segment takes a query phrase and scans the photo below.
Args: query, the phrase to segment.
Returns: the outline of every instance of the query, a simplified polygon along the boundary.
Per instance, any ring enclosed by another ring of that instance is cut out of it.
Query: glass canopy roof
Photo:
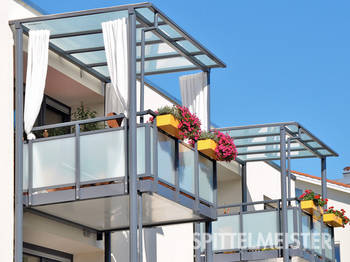
[[[326,145],[298,123],[296,122],[290,122],[286,123],[267,124],[247,126],[220,128],[214,129],[229,134],[234,139],[238,154],[238,159],[245,162],[252,161],[259,161],[280,160],[280,128],[284,126],[286,131],[286,143],[290,137],[290,145],[291,158],[310,158],[317,157],[319,158],[331,156],[338,156],[338,154]]]
[[[185,32],[158,9],[149,3],[142,3],[140,4],[119,6],[115,7],[39,17],[24,19],[10,22],[13,23],[20,22],[27,34],[29,30],[40,29],[46,29],[50,30],[50,49],[86,70],[102,80],[108,80],[109,76],[104,48],[103,38],[101,26],[102,22],[113,20],[124,17],[128,17],[128,9],[134,8],[137,22],[136,26],[137,50],[137,73],[140,73],[141,41],[141,29],[155,26],[155,18],[158,22],[158,29],[145,32],[145,75],[192,70],[206,70],[217,67],[225,67],[225,64]]]

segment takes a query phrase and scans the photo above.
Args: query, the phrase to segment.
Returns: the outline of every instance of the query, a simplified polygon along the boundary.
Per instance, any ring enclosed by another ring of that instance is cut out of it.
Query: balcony
[[[35,128],[36,133],[41,134],[43,130],[64,129],[66,134],[32,140],[24,143],[24,166],[23,178],[24,204],[33,212],[44,213],[54,217],[58,217],[101,231],[110,230],[125,229],[129,227],[128,175],[127,158],[128,154],[127,141],[127,119],[122,115],[63,123]],[[216,219],[216,162],[203,155],[191,146],[158,130],[155,123],[138,123],[137,128],[137,158],[138,192],[143,193],[143,225],[147,226],[213,219]],[[110,128],[105,124],[108,120],[123,119],[121,127]],[[100,129],[83,132],[83,126],[99,122]]]
[[[212,223],[212,240],[214,261],[226,262],[237,261],[258,260],[283,257],[281,222],[281,200],[273,200],[269,201],[263,201],[244,204],[231,205],[218,208],[218,220]],[[301,210],[297,201],[293,200],[293,205],[289,205],[287,209],[288,223],[288,240],[289,252],[291,257],[299,257],[309,261],[333,261],[334,248],[333,229],[325,224],[313,218]],[[201,234],[201,244],[202,255],[205,248],[203,244],[205,235]],[[322,231],[324,242],[324,248],[322,248]],[[264,210],[258,207],[264,204]]]

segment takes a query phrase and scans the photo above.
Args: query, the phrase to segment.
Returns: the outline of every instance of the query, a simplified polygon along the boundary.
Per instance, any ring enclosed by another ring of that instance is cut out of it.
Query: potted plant
[[[213,132],[202,132],[199,138],[197,147],[198,151],[199,151],[213,159],[220,161],[224,161],[229,162],[235,159],[237,155],[237,151],[233,140],[230,136],[223,133],[219,131]]]
[[[156,119],[157,123],[157,127],[161,129],[171,135],[177,138],[182,139],[191,139],[189,140],[197,141],[201,132],[200,125],[201,125],[200,121],[196,115],[191,113],[188,108],[181,106],[165,106],[157,110],[157,115]]]
[[[315,219],[320,220],[322,213],[323,215],[323,211],[322,207],[327,204],[328,200],[329,199],[322,199],[320,195],[315,193],[311,190],[305,190],[305,191],[299,198],[301,201],[301,209],[307,213],[308,213],[314,217]]]
[[[329,208],[324,210],[323,221],[330,226],[335,227],[345,227],[345,225],[349,223],[349,219],[346,215],[345,217],[345,210],[343,209],[339,210],[335,210],[334,207],[329,207]]]

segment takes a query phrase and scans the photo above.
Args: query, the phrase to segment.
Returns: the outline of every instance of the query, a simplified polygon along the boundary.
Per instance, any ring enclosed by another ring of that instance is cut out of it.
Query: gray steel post
[[[290,261],[289,257],[288,236],[288,222],[287,212],[286,179],[286,131],[284,126],[280,126],[280,155],[281,177],[281,189],[282,211],[282,221],[281,225],[283,242],[283,260],[284,262],[288,262]]]
[[[206,71],[207,77],[207,130],[210,130],[211,125],[210,120],[211,122],[210,114],[211,110],[210,103],[210,69],[208,69],[207,73]]]
[[[194,250],[195,262],[200,262],[201,250],[200,246],[196,248],[197,243],[201,242],[200,241],[200,223],[196,222],[194,224],[193,222],[194,230],[194,236],[195,240],[194,245],[195,249]]]
[[[212,223],[211,221],[207,221],[206,223],[205,221],[205,228],[206,238],[209,238],[207,239],[206,240],[206,250],[205,248],[206,256],[206,262],[213,262],[213,258],[212,241]]]
[[[246,168],[246,163],[243,163],[241,166],[241,181],[242,199],[242,203],[246,203],[247,201],[247,183],[246,172],[247,166]],[[247,206],[245,205],[242,206],[242,211],[247,211]]]
[[[140,110],[141,112],[144,111],[144,84],[145,66],[145,30],[141,30],[141,61],[140,70],[141,75],[140,92]],[[143,123],[144,118],[142,115],[140,118],[140,122]]]
[[[291,140],[289,137],[287,140],[287,151],[288,149],[287,157],[288,155],[287,159],[288,167],[287,165],[288,183],[288,199],[292,198],[291,197],[291,169],[290,171],[291,167]],[[290,205],[290,202],[289,203]]]
[[[137,186],[137,134],[136,130],[137,126],[136,112],[137,110],[136,87],[136,16],[134,8],[129,8],[128,25],[128,39],[129,55],[128,53],[129,61],[129,88],[128,92],[129,96],[129,101],[128,116],[129,120],[128,141],[128,151],[129,161],[128,165],[129,175],[129,212],[130,234],[129,250],[130,254],[130,262],[138,262],[138,238],[137,233],[138,215]]]
[[[15,73],[16,84],[15,111],[15,261],[23,261],[23,233],[22,229],[23,223],[23,139],[22,141],[23,135],[23,30],[20,23],[16,23],[16,37],[15,64],[16,68]]]
[[[139,208],[138,212],[139,212],[138,222],[139,236],[139,248],[138,246],[139,252],[139,261],[142,262],[143,260],[143,216],[142,218],[143,210],[143,205],[142,194],[141,192],[138,196]]]
[[[327,198],[327,179],[326,162],[326,158],[324,157],[325,158],[321,158],[321,174],[322,190],[322,198]],[[324,207],[327,208],[327,206]]]
[[[104,232],[104,262],[111,262],[111,232]]]
[[[322,198],[325,199],[327,198],[327,183],[326,164],[326,158],[324,157],[322,158],[321,159],[321,178],[322,194]],[[322,253],[322,261],[326,261],[325,257],[325,253],[324,232],[324,228],[326,227],[322,222],[321,225],[321,229],[322,235],[321,235]],[[325,205],[324,208],[327,208],[327,205]],[[323,215],[322,216],[323,218]]]

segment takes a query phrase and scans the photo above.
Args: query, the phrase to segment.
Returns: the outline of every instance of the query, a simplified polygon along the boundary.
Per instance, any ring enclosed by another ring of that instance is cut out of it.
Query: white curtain
[[[115,107],[119,110],[115,113],[123,113],[127,116],[128,104],[128,41],[127,18],[122,18],[113,21],[103,22],[102,27],[104,42],[108,68],[110,76],[113,89],[120,104]],[[110,99],[106,97],[106,100]]]
[[[117,96],[117,95],[113,86],[110,82],[106,85],[105,94],[105,98],[106,96],[105,103],[105,111],[106,115],[111,112],[120,113],[120,112],[124,113],[124,108],[121,102]]]
[[[208,105],[207,107],[208,92],[207,73],[203,72],[182,76],[178,79],[180,80],[180,88],[183,106],[188,107],[191,112],[196,114],[200,120],[202,125],[202,130],[208,130]]]
[[[26,82],[25,95],[24,118],[24,129],[27,135],[27,139],[33,139],[36,137],[31,132],[32,129],[40,110],[43,97],[44,93],[47,71],[48,63],[48,52],[50,31],[46,30],[30,30],[29,33],[28,54],[27,65]]]

